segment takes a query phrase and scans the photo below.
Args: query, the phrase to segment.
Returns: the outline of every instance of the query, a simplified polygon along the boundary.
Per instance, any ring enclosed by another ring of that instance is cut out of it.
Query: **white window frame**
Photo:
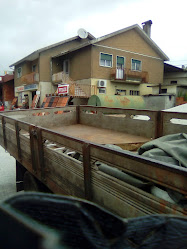
[[[99,94],[106,94],[106,88],[99,88]],[[104,90],[105,92],[104,93],[100,93],[100,90]]]
[[[131,61],[131,70],[133,71],[137,71],[141,72],[142,70],[142,61],[141,60],[132,58]],[[136,60],[141,62],[140,66],[140,70],[134,69],[132,69],[132,61],[135,60]]]
[[[116,93],[119,93],[120,96],[120,93],[126,93],[121,95],[122,96],[126,96],[127,94],[127,90],[125,89],[118,89],[120,88],[116,89]]]
[[[99,64],[101,67],[105,67],[112,68],[113,66],[113,54],[106,53],[104,52],[100,52],[99,63]],[[112,56],[111,66],[107,66],[106,64],[106,60],[105,62],[105,65],[101,65],[101,54],[104,54]]]
[[[22,67],[18,67],[17,70],[17,78],[20,78],[22,75]],[[21,69],[19,73],[18,70],[20,69]]]
[[[131,96],[140,96],[140,91],[138,90],[130,90],[129,93]],[[134,94],[135,93],[139,93],[138,94]],[[134,93],[132,94],[130,93]]]

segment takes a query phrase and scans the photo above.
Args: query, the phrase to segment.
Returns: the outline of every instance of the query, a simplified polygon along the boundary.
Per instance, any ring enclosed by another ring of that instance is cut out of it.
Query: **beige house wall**
[[[152,94],[152,88],[148,87],[147,88],[147,84],[139,84],[141,85],[133,84],[117,83],[111,83],[111,81],[109,80],[107,80],[106,94],[109,95],[114,95],[116,93],[116,89],[122,90],[126,90],[126,95],[130,95],[130,90],[137,91],[141,92],[140,93],[140,95],[151,94]],[[97,78],[92,78],[91,81],[91,85],[93,85],[95,86],[97,90],[97,94],[99,94],[98,82],[101,79]]]
[[[163,76],[164,66],[163,61],[156,52],[152,49],[150,45],[141,38],[137,32],[132,30],[120,35],[118,35],[112,38],[107,39],[97,44],[101,46],[93,46],[92,51],[92,78],[98,77],[99,78],[109,79],[112,69],[116,67],[116,57],[121,56],[125,57],[125,68],[131,69],[131,60],[136,59],[142,61],[142,71],[148,72],[149,76],[149,83],[154,84],[163,83]],[[99,64],[100,56],[100,52],[114,55],[113,56],[113,63],[112,68],[100,66]]]
[[[39,67],[40,77],[40,81],[44,82],[48,82],[51,81],[51,76],[52,72],[51,65],[51,57],[55,56],[72,48],[77,46],[86,41],[86,39],[82,40],[80,39],[78,39],[61,45],[42,52],[41,51],[40,58]]]
[[[79,80],[91,78],[91,47],[89,46],[90,47],[86,47],[70,55],[70,69],[69,67],[70,72],[69,74],[71,79],[76,80],[76,81]]]

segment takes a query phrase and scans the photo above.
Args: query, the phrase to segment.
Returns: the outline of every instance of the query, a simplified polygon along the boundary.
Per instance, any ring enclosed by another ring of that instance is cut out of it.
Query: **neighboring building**
[[[181,68],[165,63],[164,64],[164,77],[163,84],[161,85],[158,84],[154,86],[153,94],[160,94],[158,93],[165,94],[172,94],[177,96],[181,95],[185,95],[187,92],[187,71],[185,68]]]
[[[14,98],[14,76],[13,71],[10,75],[10,73],[3,75],[5,76],[0,76],[0,100],[2,100],[3,104],[4,102],[5,107],[9,108],[11,105],[12,101]]]
[[[50,94],[55,92],[59,83],[70,83],[70,94],[73,96],[88,97],[94,94],[103,94],[112,95],[116,94],[125,95],[139,95],[152,94],[152,87],[146,87],[158,84],[163,84],[164,61],[168,61],[168,58],[149,36],[152,21],[144,22],[144,30],[138,25],[134,25],[97,39],[87,32],[78,36],[36,51],[28,56],[10,66],[15,66],[15,94],[18,98],[19,103],[23,102],[25,97],[29,97],[29,105],[31,105],[32,100],[37,90],[41,94],[41,103],[46,94]]]
[[[165,63],[164,66],[164,82],[162,86],[161,91],[167,93],[172,94],[172,93],[176,95],[177,97],[183,95],[183,96],[187,95],[187,71],[185,68],[181,68]]]
[[[57,86],[61,82],[65,83],[74,82],[79,85],[85,93],[88,89],[90,85],[91,93],[112,95],[116,94],[125,95],[139,95],[152,94],[152,87],[146,87],[158,84],[163,84],[164,61],[169,59],[143,30],[139,25],[134,25],[97,39],[94,39],[79,46],[64,52],[63,51],[58,55],[52,58],[52,83]],[[144,26],[148,25],[150,31],[150,22],[146,22]]]
[[[41,104],[46,94],[50,94],[55,92],[55,88],[51,81],[51,57],[58,54],[63,51],[66,51],[83,43],[91,40],[95,38],[92,35],[88,33],[88,37],[86,39],[82,39],[78,36],[72,38],[35,51],[29,55],[14,63],[10,67],[15,66],[15,74],[14,78],[15,88],[15,96],[18,97],[18,106],[21,106],[27,98],[29,101],[29,106],[31,106],[33,98],[36,93],[40,94],[40,104]]]

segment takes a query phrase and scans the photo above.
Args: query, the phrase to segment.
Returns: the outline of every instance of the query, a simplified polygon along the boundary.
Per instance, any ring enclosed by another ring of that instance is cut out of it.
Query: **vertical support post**
[[[4,117],[3,115],[2,120],[3,133],[4,147],[6,151],[7,149],[7,143],[6,134],[6,130],[5,126],[6,122]]]
[[[37,164],[37,154],[36,156],[37,150],[36,141],[35,141],[37,137],[36,127],[35,127],[31,125],[29,126],[30,140],[31,155],[32,165],[32,169],[34,173],[35,174],[36,174]]]
[[[155,138],[159,138],[159,137],[163,136],[163,113],[160,111],[157,112],[156,123]]]
[[[21,152],[20,139],[19,134],[20,130],[17,120],[15,123],[16,137],[17,143],[17,147],[18,159],[20,163],[22,160]]]
[[[82,149],[83,155],[83,159],[84,175],[84,180],[85,194],[85,198],[88,200],[92,200],[92,196],[91,179],[91,172],[90,155],[90,144],[84,143]]]
[[[41,171],[41,178],[44,183],[46,180],[45,175],[45,171],[44,156],[43,145],[42,134],[42,130],[41,128],[37,128],[37,136],[38,144],[39,160],[39,164]]]
[[[78,125],[80,122],[80,106],[76,106],[76,121]]]

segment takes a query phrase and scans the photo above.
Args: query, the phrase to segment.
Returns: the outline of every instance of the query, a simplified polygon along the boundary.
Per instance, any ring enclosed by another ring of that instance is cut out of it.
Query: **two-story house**
[[[32,101],[36,93],[40,95],[40,104],[41,104],[46,94],[50,94],[54,92],[56,88],[51,82],[51,57],[56,55],[63,51],[66,51],[75,47],[76,47],[85,42],[94,39],[92,35],[88,33],[87,39],[82,39],[78,36],[74,37],[52,45],[43,48],[33,52],[27,56],[9,66],[11,67],[15,66],[15,75],[14,79],[15,89],[15,96],[18,97],[18,106],[22,106],[22,104],[26,98],[29,99],[29,106],[31,106]]]
[[[67,51],[62,51],[56,56],[52,56],[52,81],[54,86],[60,83],[69,83],[70,85],[74,83],[82,89],[86,94],[88,96],[92,94],[103,94],[112,95],[116,94],[125,95],[137,95],[152,94],[152,86],[163,84],[164,61],[170,60],[149,36],[150,32],[151,21],[145,22],[146,29],[143,30],[139,25],[134,25],[99,38],[88,41]],[[148,32],[146,32],[148,24]]]
[[[112,95],[116,94],[123,95],[143,95],[152,93],[152,85],[159,84],[163,84],[164,61],[169,59],[158,46],[154,42],[150,37],[150,29],[152,22],[149,21],[144,23],[143,29],[137,24],[112,33],[96,39],[89,33],[83,31],[83,34],[36,51],[10,66],[15,66],[15,96],[18,96],[18,105],[23,102],[26,97],[29,98],[29,104],[30,106],[33,98],[36,93],[40,94],[41,104],[46,94],[53,94],[57,89],[58,84],[67,82],[70,86],[70,96],[88,97],[94,94],[103,94]]]

